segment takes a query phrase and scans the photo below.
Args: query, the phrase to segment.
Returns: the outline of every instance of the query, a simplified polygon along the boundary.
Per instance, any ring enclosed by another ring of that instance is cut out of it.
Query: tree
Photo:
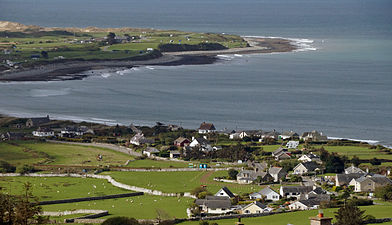
[[[124,217],[114,217],[106,220],[101,224],[104,225],[139,225],[139,223],[136,219],[132,218]]]
[[[230,179],[235,180],[237,179],[238,171],[233,169],[229,169],[228,171],[228,175]]]
[[[41,54],[43,58],[48,58],[48,52],[45,51],[41,51]]]
[[[4,173],[15,172],[16,169],[15,166],[13,166],[7,162],[5,161],[0,161],[0,173]]]
[[[346,204],[340,208],[336,213],[335,211],[335,217],[336,221],[335,225],[360,225],[365,224],[365,218],[364,214],[365,212],[364,210],[360,210],[356,205],[350,204]]]
[[[361,162],[359,158],[358,158],[355,154],[351,160],[351,162],[354,166],[358,167],[359,166]]]
[[[369,162],[373,165],[381,165],[381,161],[375,157],[369,160]]]
[[[392,199],[392,185],[386,185],[388,186],[378,187],[375,189],[375,196],[378,198],[380,198],[384,200],[385,201],[391,201]]]
[[[38,199],[32,195],[31,186],[29,182],[24,185],[24,192],[22,195],[14,196],[8,194],[0,193],[0,224],[17,225],[42,224],[47,223],[47,218],[39,215],[42,213],[42,208],[38,204]]]
[[[115,40],[116,34],[112,32],[109,32],[108,36],[107,34],[107,39],[106,39],[109,45],[111,45],[115,43]]]

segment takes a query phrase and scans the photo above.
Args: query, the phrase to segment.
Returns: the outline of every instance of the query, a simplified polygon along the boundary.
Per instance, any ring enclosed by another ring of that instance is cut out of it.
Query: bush
[[[15,172],[16,168],[17,167],[13,166],[7,162],[5,161],[0,161],[0,173],[10,173]]]
[[[369,199],[353,199],[348,202],[352,203],[353,205],[360,206],[364,206],[373,205],[373,201]]]
[[[237,179],[238,171],[233,169],[229,169],[228,171],[228,175],[231,180],[236,180]]]
[[[136,219],[132,218],[122,217],[114,217],[106,220],[101,224],[104,225],[139,225],[139,223]]]
[[[18,168],[17,172],[21,174],[25,174],[35,172],[35,170],[33,166],[27,165],[26,164],[24,165],[23,166]]]
[[[380,198],[384,200],[385,201],[391,201],[392,199],[392,185],[386,185],[388,186],[380,187],[376,188],[375,191],[375,196],[378,198]]]

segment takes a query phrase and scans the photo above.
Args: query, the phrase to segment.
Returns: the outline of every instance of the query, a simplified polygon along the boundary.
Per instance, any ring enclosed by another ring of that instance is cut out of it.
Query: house
[[[226,187],[224,187],[220,189],[215,195],[216,196],[222,196],[232,198],[236,196]]]
[[[264,162],[259,163],[250,161],[247,162],[248,167],[249,167],[253,168],[255,172],[259,172],[266,171],[266,170],[268,167],[268,163]]]
[[[380,187],[388,185],[392,185],[392,181],[388,178],[385,176],[377,174],[373,175],[374,176],[369,175],[361,176],[360,178],[354,179],[349,183],[350,186],[354,186],[354,192],[374,192],[374,190],[378,187]]]
[[[148,139],[143,136],[145,135],[141,133],[137,133],[134,137],[131,138],[130,143],[131,144],[139,146],[145,144],[150,144],[154,143],[154,140]]]
[[[323,141],[327,141],[327,136],[323,135],[322,132],[319,132],[314,130],[314,131],[309,132],[305,132],[301,135],[300,139],[302,139],[304,141],[313,141],[318,142]]]
[[[204,199],[196,199],[195,204],[199,206],[199,208],[202,213],[211,214],[222,214],[229,213],[233,211],[231,207],[231,201],[229,197],[215,196],[206,196],[206,198]]]
[[[363,176],[365,174],[361,173],[353,173],[349,174],[336,174],[335,179],[335,186],[348,186],[352,179],[357,179]]]
[[[272,183],[274,182],[274,178],[267,172],[257,172],[256,175],[257,176],[256,179],[261,179],[256,181],[259,183]]]
[[[170,124],[167,126],[168,130],[174,132],[172,131],[177,131],[183,128],[177,125],[171,124]]]
[[[271,167],[270,169],[269,167],[268,173],[274,178],[274,182],[278,182],[287,175],[287,172],[281,167]]]
[[[154,154],[158,154],[160,151],[158,149],[151,147],[147,147],[144,151],[143,149],[143,154],[147,156],[148,157],[150,157],[154,155]]]
[[[257,179],[257,177],[258,173],[252,170],[241,170],[237,175],[237,182],[240,184],[249,184],[253,182],[253,181]]]
[[[0,139],[5,140],[23,140],[25,138],[25,134],[24,133],[12,132],[7,132],[7,133],[0,135],[1,138]]]
[[[288,152],[288,149],[286,148],[279,147],[278,149],[273,152],[272,151],[272,156],[274,156],[274,157],[284,152]]]
[[[177,138],[174,142],[174,145],[177,146],[178,146],[182,147],[187,146],[191,143],[189,139],[182,137]]]
[[[269,132],[263,132],[260,136],[259,142],[261,142],[266,139],[273,139],[278,140],[280,133],[275,131],[276,130]]]
[[[275,160],[277,161],[289,159],[291,158],[291,153],[287,152],[280,152],[279,154],[275,155]]]
[[[87,133],[95,134],[93,130],[88,128],[85,126],[75,127],[77,126],[70,126],[61,130],[60,136],[70,136],[68,135],[75,136],[82,136]]]
[[[319,157],[319,156],[316,155],[312,153],[308,153],[310,154],[305,154],[301,156],[298,160],[302,162],[310,162],[315,161],[313,162],[321,163],[321,161]]]
[[[272,211],[272,209],[267,207],[267,206],[259,202],[255,201],[245,206],[240,210],[240,214],[256,214],[267,213],[271,211]]]
[[[170,151],[170,158],[180,158],[181,155],[179,151]]]
[[[196,148],[194,147],[198,147],[200,151],[207,152],[212,151],[213,149],[208,140],[207,140],[203,138],[196,138],[192,137],[192,141],[189,145],[189,147]]]
[[[280,194],[282,197],[289,198],[293,197],[299,199],[302,197],[305,198],[305,195],[313,190],[315,188],[312,186],[281,186],[280,189]]]
[[[271,189],[272,188],[267,187],[258,192],[254,193],[253,193],[249,195],[250,199],[260,199],[264,196],[266,201],[267,200],[278,201],[280,199],[280,195]]]
[[[359,168],[358,168],[353,165],[351,165],[351,166],[345,169],[345,174],[354,174],[358,173],[361,174],[365,174],[365,172]]]
[[[315,162],[311,161],[312,162],[302,162],[297,165],[293,170],[294,170],[293,174],[298,175],[308,174],[311,173],[315,173],[319,171],[320,171],[320,165]]]
[[[49,128],[43,128],[39,127],[38,129],[32,132],[33,136],[40,137],[51,137],[55,135],[53,130],[52,130]]]
[[[229,139],[233,140],[234,139],[241,139],[240,134],[242,133],[238,132],[233,133],[229,134]]]
[[[288,206],[290,210],[305,210],[318,209],[320,205],[320,201],[319,201],[316,199],[308,199],[306,200],[301,200],[294,202]]]
[[[201,124],[198,130],[198,133],[203,134],[216,132],[214,131],[216,130],[214,125],[212,123],[208,123],[205,122],[201,123]]]
[[[299,145],[299,141],[288,141],[286,145],[286,148],[291,149],[296,149]]]
[[[29,118],[26,122],[26,127],[30,128],[33,127],[38,127],[42,125],[50,122],[50,119],[48,114],[46,117],[34,118]]]
[[[133,132],[137,134],[140,133],[142,133],[142,131],[135,126],[136,125],[130,124],[130,127],[132,131]]]
[[[299,136],[296,132],[292,131],[288,131],[284,132],[278,136],[280,140],[281,139],[283,140],[292,139],[298,139],[299,137]]]

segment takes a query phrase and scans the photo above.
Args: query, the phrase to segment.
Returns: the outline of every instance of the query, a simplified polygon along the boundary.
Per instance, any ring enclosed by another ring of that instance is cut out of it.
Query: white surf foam
[[[292,52],[300,52],[309,51],[313,51],[317,50],[317,48],[313,46],[315,40],[303,38],[289,38],[283,37],[265,36],[243,36],[241,37],[258,38],[267,38],[280,39],[284,39],[288,40],[294,45],[299,49],[297,49]]]
[[[34,89],[30,91],[32,97],[45,97],[56,96],[60,96],[69,94],[71,89],[69,88],[65,88],[63,89],[58,89],[60,90],[54,89]]]

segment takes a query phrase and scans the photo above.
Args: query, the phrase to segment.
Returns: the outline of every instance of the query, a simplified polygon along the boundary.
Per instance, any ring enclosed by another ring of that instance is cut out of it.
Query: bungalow
[[[256,193],[253,193],[249,195],[250,199],[261,199],[264,195],[266,200],[278,201],[280,199],[280,195],[271,189],[272,188],[267,187]]]
[[[201,123],[201,124],[198,130],[198,133],[201,134],[212,133],[216,131],[214,130],[216,130],[214,125],[212,123],[208,123],[205,122]]]
[[[288,206],[290,210],[305,210],[318,209],[320,205],[320,201],[319,201],[315,199],[308,199],[306,200],[301,200],[294,202]]]
[[[141,133],[137,133],[134,137],[131,138],[130,143],[131,144],[139,146],[145,144],[153,144],[154,142],[154,140],[148,139],[143,136],[145,135]]]
[[[269,138],[269,139],[273,139],[277,140],[279,137],[280,133],[275,131],[276,130],[269,132],[262,132],[264,133],[260,135],[259,143],[260,142],[261,142],[266,139]]]
[[[32,132],[33,136],[40,137],[51,137],[55,135],[53,130],[52,130],[49,128],[43,128],[39,127],[38,129]]]
[[[70,126],[61,130],[61,131],[60,135],[63,136],[71,135],[76,136],[82,136],[87,133],[95,134],[93,130],[88,128],[85,126],[75,127],[77,126]]]
[[[287,175],[287,172],[281,167],[271,167],[268,172],[273,178],[274,180],[274,182],[278,182]]]
[[[304,141],[314,141],[318,142],[323,141],[327,141],[327,136],[323,135],[322,132],[319,132],[314,130],[314,131],[309,132],[305,132],[301,135],[300,139],[302,139]]]
[[[378,187],[380,187],[388,185],[392,185],[392,181],[388,178],[385,176],[377,174],[371,176],[370,175],[361,177],[356,179],[352,179],[352,181],[348,184],[354,186],[354,192],[374,192],[374,190]]]
[[[42,125],[50,122],[50,119],[48,114],[46,117],[34,118],[29,118],[26,122],[26,127],[30,128],[31,127],[38,127]]]
[[[204,199],[196,199],[195,204],[199,206],[199,208],[202,213],[213,214],[222,214],[229,213],[233,211],[231,207],[231,202],[230,198],[226,197],[218,196],[206,196],[206,198]]]
[[[299,141],[288,141],[286,145],[286,148],[291,149],[296,149],[299,145]]]
[[[299,137],[299,136],[296,132],[292,131],[286,131],[279,135],[279,139],[285,140],[290,139],[298,139]]]
[[[143,154],[147,156],[148,157],[150,157],[154,155],[154,154],[158,154],[160,151],[158,149],[151,147],[147,147],[144,151],[143,149]]]
[[[182,137],[177,138],[174,142],[174,145],[177,146],[178,146],[182,147],[187,146],[191,143],[189,139]]]
[[[294,170],[293,174],[300,175],[311,173],[316,173],[314,172],[320,171],[320,165],[315,162],[311,161],[312,162],[302,162],[297,165],[293,170]]]
[[[293,197],[299,199],[302,197],[305,197],[305,195],[313,190],[315,188],[312,186],[281,186],[280,189],[280,195],[283,197],[289,198]]]
[[[233,140],[234,139],[241,139],[240,134],[242,133],[238,132],[233,133],[229,134],[229,139]]]
[[[365,172],[359,168],[358,168],[353,165],[351,165],[351,166],[345,169],[345,174],[354,174],[356,173],[365,174]]]
[[[232,198],[236,196],[226,187],[224,187],[220,189],[215,195],[216,196],[220,196]]]
[[[198,147],[200,151],[207,152],[212,151],[213,149],[208,140],[207,140],[203,138],[196,138],[192,137],[192,142],[188,145],[193,148]]]
[[[288,149],[286,148],[279,147],[278,149],[273,152],[272,151],[272,156],[276,156],[284,152],[288,152]]]
[[[237,182],[240,184],[249,184],[253,182],[253,181],[257,179],[257,177],[258,173],[252,170],[241,170],[237,175]]]
[[[180,158],[181,155],[179,151],[170,151],[170,158],[173,158],[171,159],[176,158]]]
[[[255,201],[245,206],[240,210],[240,214],[256,214],[267,213],[272,211],[272,209],[267,207],[267,206],[259,202]]]
[[[310,162],[315,161],[313,162],[321,163],[321,161],[319,157],[319,156],[316,155],[312,153],[308,153],[310,154],[305,154],[301,156],[298,160],[305,163],[306,162]]]

